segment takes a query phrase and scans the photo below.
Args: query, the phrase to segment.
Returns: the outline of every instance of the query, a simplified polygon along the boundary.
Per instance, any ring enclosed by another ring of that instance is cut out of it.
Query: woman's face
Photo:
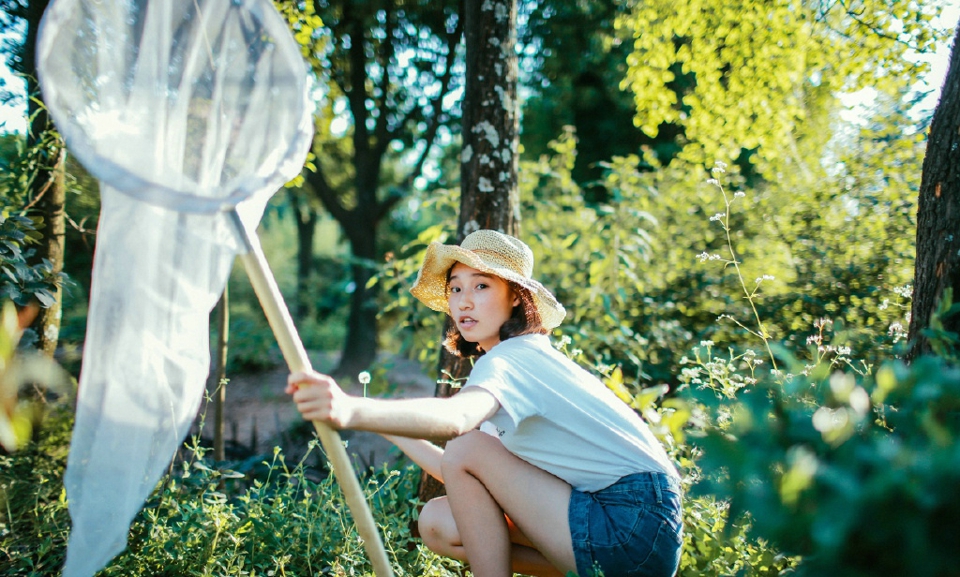
[[[485,273],[461,263],[457,263],[451,269],[448,284],[448,303],[451,315],[460,333],[466,341],[477,343],[484,351],[489,351],[492,347],[500,342],[500,327],[510,318],[514,306],[520,304],[519,298],[510,288],[505,280],[497,276]]]

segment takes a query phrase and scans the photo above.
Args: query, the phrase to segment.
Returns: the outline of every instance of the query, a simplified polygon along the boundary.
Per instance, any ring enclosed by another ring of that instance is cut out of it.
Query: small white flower
[[[700,346],[707,347],[712,347],[715,343],[711,340],[702,340],[704,341],[700,341]]]
[[[360,384],[366,385],[371,382],[371,376],[369,372],[365,371],[359,373],[358,378]]]
[[[709,184],[712,185],[719,186],[719,182],[717,179],[711,178],[706,181],[708,185]]]
[[[899,287],[894,289],[895,293],[903,298],[912,298],[913,288],[910,284]]]
[[[723,213],[717,213],[708,220],[713,221],[722,221],[722,220],[725,216],[725,214]]]
[[[739,191],[734,194],[734,198],[743,198],[746,196],[744,192],[740,191]]]

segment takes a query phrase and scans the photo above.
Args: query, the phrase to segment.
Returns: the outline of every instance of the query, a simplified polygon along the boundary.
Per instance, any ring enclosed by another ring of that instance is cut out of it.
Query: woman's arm
[[[392,442],[415,463],[428,474],[442,483],[443,481],[441,469],[441,462],[443,453],[443,449],[426,440],[383,434],[385,438]]]
[[[357,397],[345,394],[331,376],[309,371],[289,375],[286,391],[293,396],[299,410],[305,419],[324,422],[336,429],[355,429],[418,439],[448,440],[474,429],[482,422],[492,416],[500,407],[495,397],[485,390],[470,388],[448,398],[384,399]]]

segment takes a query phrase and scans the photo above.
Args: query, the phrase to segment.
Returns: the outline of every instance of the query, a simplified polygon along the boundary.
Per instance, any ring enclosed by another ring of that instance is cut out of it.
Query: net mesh
[[[45,14],[38,43],[40,80],[45,102],[71,151],[100,182],[102,202],[74,430],[65,478],[72,524],[64,576],[91,576],[124,548],[130,523],[162,475],[197,414],[210,364],[208,316],[225,285],[234,257],[244,246],[225,210],[236,210],[247,228],[254,229],[270,196],[301,169],[312,138],[306,67],[285,23],[268,0],[55,0]]]

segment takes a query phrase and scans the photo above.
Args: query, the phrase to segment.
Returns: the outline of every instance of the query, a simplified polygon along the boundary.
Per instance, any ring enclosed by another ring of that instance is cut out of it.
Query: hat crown
[[[532,278],[534,258],[531,250],[525,243],[511,236],[492,230],[478,230],[467,236],[461,244],[461,248],[475,253],[484,261],[491,265],[506,268],[526,278]]]
[[[566,313],[565,309],[544,286],[532,278],[534,259],[532,250],[519,239],[493,230],[479,230],[467,235],[460,245],[448,245],[433,241],[427,248],[423,262],[410,292],[416,298],[432,309],[450,314],[448,283],[450,269],[458,262],[488,274],[496,275],[529,291],[544,328],[553,329],[561,323]]]

